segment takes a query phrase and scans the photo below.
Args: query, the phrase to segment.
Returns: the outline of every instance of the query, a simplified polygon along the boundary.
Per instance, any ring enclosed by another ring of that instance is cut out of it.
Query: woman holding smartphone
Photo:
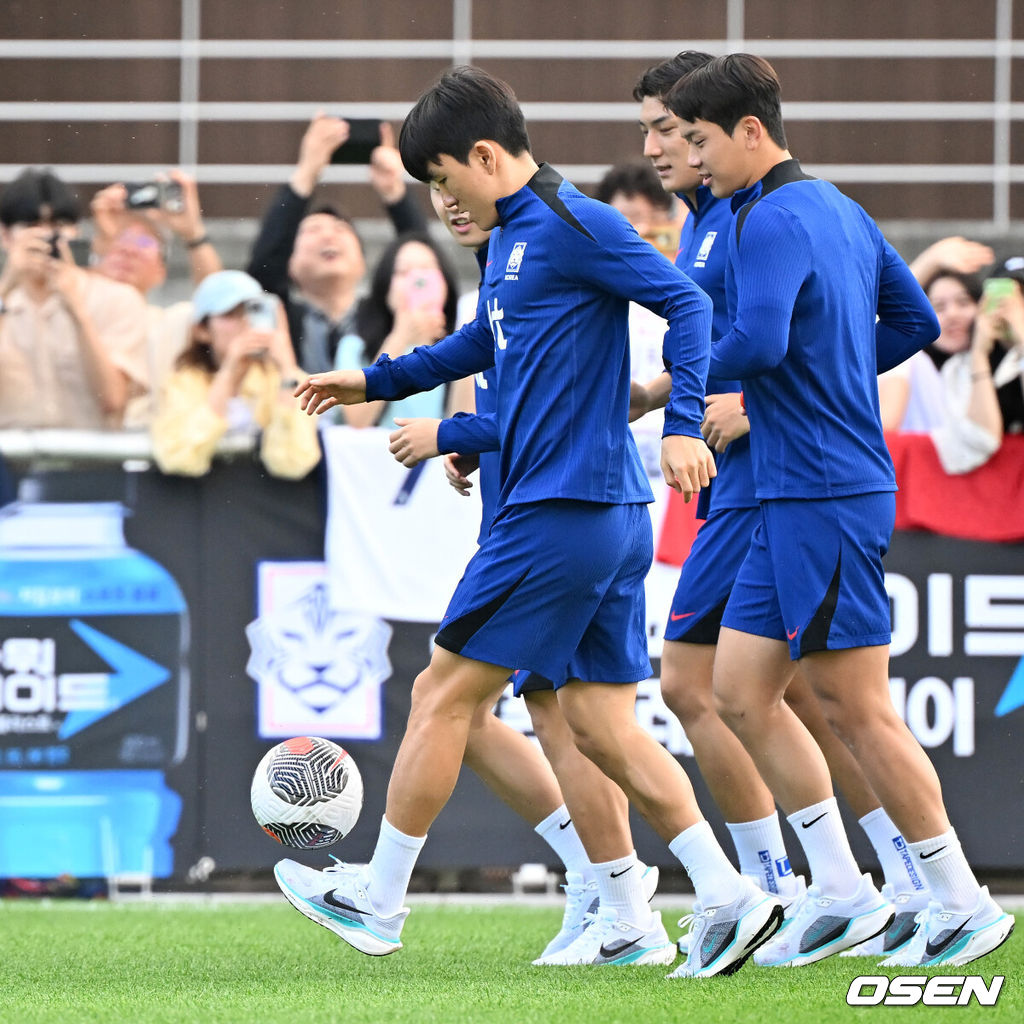
[[[355,332],[342,337],[338,346],[335,369],[356,369],[371,365],[382,353],[395,358],[419,346],[432,344],[454,331],[458,293],[455,276],[446,257],[426,233],[407,233],[396,238],[384,249],[373,273],[369,294],[361,301],[357,311]],[[339,408],[341,422],[354,427],[393,426],[395,418],[412,417],[443,418],[456,400],[453,387],[450,402],[444,387],[391,403],[377,402]]]
[[[1024,426],[1024,395],[1021,390],[1022,346],[1024,342],[1024,259],[1010,258],[992,270],[984,284],[975,275],[945,268],[936,269],[921,282],[939,320],[941,332],[937,341],[879,379],[882,420],[886,429],[931,434],[943,469],[950,474],[964,474],[986,463],[999,448],[1005,431],[1019,432]]]
[[[322,457],[315,423],[301,413],[290,392],[304,375],[297,364],[282,310],[274,297],[265,293],[255,280],[241,271],[220,271],[205,278],[193,294],[193,322],[188,343],[163,387],[151,432],[155,459],[162,472],[196,477],[208,472],[218,444],[227,434],[259,434],[259,456],[270,475],[296,480],[307,475]]]

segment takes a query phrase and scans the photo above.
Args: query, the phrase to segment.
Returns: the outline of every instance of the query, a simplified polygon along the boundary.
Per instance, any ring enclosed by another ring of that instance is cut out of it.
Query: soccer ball
[[[257,766],[251,786],[251,805],[256,820],[272,838],[286,846],[302,849],[313,849],[332,845],[344,837],[356,823],[363,804],[363,786],[361,776],[351,755],[333,741],[316,737],[296,737],[282,742],[268,751]]]

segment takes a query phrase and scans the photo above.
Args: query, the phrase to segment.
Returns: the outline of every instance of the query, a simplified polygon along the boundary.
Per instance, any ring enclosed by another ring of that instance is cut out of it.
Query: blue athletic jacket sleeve
[[[883,246],[876,331],[877,372],[881,373],[898,365],[939,336],[940,328],[935,314],[921,287],[904,261],[886,241]]]
[[[789,210],[762,203],[756,217],[749,217],[742,231],[742,260],[735,267],[737,289],[742,290],[743,300],[731,330],[712,347],[711,374],[749,379],[777,367],[787,355],[791,320],[797,296],[811,272],[812,245],[798,216]],[[937,320],[921,288],[900,255],[879,235],[881,245],[876,333],[877,373],[893,368],[935,339],[939,332]]]
[[[494,364],[493,337],[486,325],[475,319],[453,334],[433,345],[417,347],[411,352],[394,359],[384,354],[365,371],[367,401],[399,399],[417,393],[431,390],[441,384],[460,379],[486,369]]]
[[[499,435],[495,415],[491,413],[486,415],[458,412],[449,418],[442,420],[438,427],[438,449],[442,453],[476,454],[500,450]]]
[[[671,398],[665,410],[664,434],[700,437],[710,349],[712,303],[708,296],[685,274],[643,240],[616,210],[588,207],[585,225],[595,234],[597,243],[586,247],[566,247],[564,269],[567,276],[573,273],[613,295],[636,302],[650,309],[669,323],[663,344],[663,354],[672,379]]]
[[[750,425],[757,498],[833,498],[895,490],[895,478],[880,421],[877,374],[935,338],[936,323],[918,286],[868,214],[831,184],[805,175],[796,160],[786,160],[772,168],[759,184],[732,197],[737,220],[730,236],[727,282],[734,325],[712,348],[712,374],[742,379]]]
[[[743,380],[767,372],[780,364],[788,352],[790,328],[797,296],[811,270],[811,248],[804,228],[797,217],[787,209],[762,204],[756,217],[748,217],[742,233],[742,261],[733,261],[736,291],[742,296],[742,301],[734,312],[733,326],[712,347],[710,371],[713,376]]]

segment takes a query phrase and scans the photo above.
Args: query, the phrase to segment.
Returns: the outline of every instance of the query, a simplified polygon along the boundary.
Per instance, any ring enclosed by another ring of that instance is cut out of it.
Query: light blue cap
[[[207,276],[198,286],[193,294],[192,303],[193,307],[192,316],[193,322],[198,323],[209,316],[227,313],[242,303],[261,298],[264,293],[258,282],[248,274],[238,270],[225,270]]]

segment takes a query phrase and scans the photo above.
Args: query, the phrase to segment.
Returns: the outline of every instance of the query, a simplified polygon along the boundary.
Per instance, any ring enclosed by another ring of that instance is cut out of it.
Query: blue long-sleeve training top
[[[478,488],[481,501],[481,522],[478,539],[481,544],[487,535],[496,511],[500,487],[500,442],[495,412],[496,372],[493,366],[476,374],[474,380],[475,414],[459,412],[441,422],[438,428],[438,448],[441,453],[475,454],[479,456]],[[484,281],[487,257],[487,246],[482,246],[475,254],[481,276],[476,305],[476,316],[485,316],[490,292]]]
[[[670,360],[674,394],[666,412],[669,432],[699,437],[710,344],[711,302],[697,286],[643,240],[617,211],[582,194],[548,165],[543,165],[522,189],[497,201],[499,223],[490,237],[483,284],[489,295],[477,319],[446,339],[393,360],[383,357],[365,371],[368,400],[397,398],[495,366],[497,375],[495,414],[500,442],[501,506],[558,498],[621,504],[651,501],[653,497],[628,426],[629,372],[627,313],[629,300],[645,305],[669,322],[664,349]]]
[[[760,182],[732,196],[736,222],[730,236],[727,286],[733,318],[731,329],[713,344],[710,371],[713,376],[741,379],[750,422],[754,472],[758,498],[829,498],[896,489],[893,467],[882,433],[876,374],[899,363],[938,337],[938,323],[926,297],[906,265],[863,209],[831,184],[805,175],[795,159],[777,164]]]
[[[708,188],[701,186],[696,191],[696,203],[680,193],[680,197],[690,211],[681,231],[680,246],[675,262],[711,299],[713,304],[712,345],[727,332],[731,324],[726,293],[726,273],[729,249],[729,236],[734,218],[729,199],[714,197]],[[715,510],[753,507],[756,503],[749,434],[731,442],[723,452],[715,452],[717,474],[709,488],[701,490],[696,511],[697,518],[705,519]],[[741,382],[708,375],[707,395],[740,392]]]

